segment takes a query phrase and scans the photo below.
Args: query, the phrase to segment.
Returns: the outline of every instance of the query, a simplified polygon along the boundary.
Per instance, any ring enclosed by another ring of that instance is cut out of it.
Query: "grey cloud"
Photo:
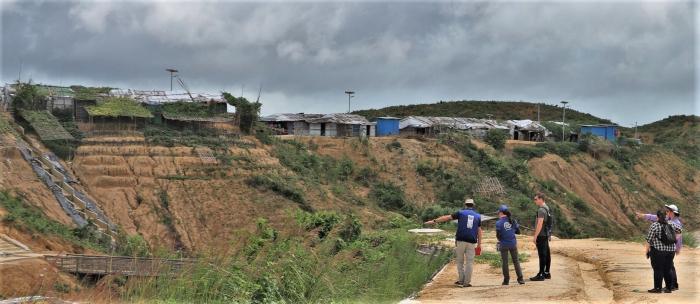
[[[238,90],[245,84],[247,93],[255,95],[259,84],[264,84],[264,112],[311,110],[326,112],[346,110],[343,92],[347,87],[358,91],[355,108],[456,99],[497,99],[542,101],[552,103],[565,99],[572,101],[575,108],[627,124],[634,121],[649,122],[671,114],[695,112],[695,7],[689,2],[653,3],[483,3],[479,2],[403,3],[273,3],[189,2],[24,2],[2,3],[2,79],[7,82],[16,79],[20,60],[27,76],[31,74],[37,81],[164,89],[170,84],[163,68],[177,67],[193,90]]]

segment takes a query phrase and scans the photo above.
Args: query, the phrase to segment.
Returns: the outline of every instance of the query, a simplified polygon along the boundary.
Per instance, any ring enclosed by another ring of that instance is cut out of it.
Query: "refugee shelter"
[[[402,119],[399,123],[400,135],[412,135],[433,136],[447,132],[463,132],[479,138],[483,138],[489,130],[496,129],[506,131],[510,130],[508,126],[493,120],[472,118],[456,117],[439,117],[417,116],[409,116]]]
[[[547,136],[549,136],[550,132],[548,129],[538,122],[528,119],[523,120],[507,120],[506,123],[509,126],[510,130],[511,139],[515,140],[530,141],[536,141],[540,142],[544,141]]]
[[[314,118],[305,120],[309,123],[309,135],[315,136],[360,137],[374,137],[376,133],[375,130],[376,123],[369,122],[367,119],[362,116],[354,114],[338,113],[333,114],[326,114],[318,118]]]
[[[595,125],[582,125],[580,129],[580,135],[591,134],[600,137],[604,139],[612,142],[616,142],[620,134],[619,130],[617,125],[607,124],[599,124]]]
[[[375,119],[376,123],[376,136],[386,136],[399,135],[399,127],[400,119],[395,117],[379,117]]]
[[[296,135],[305,136],[310,135],[310,124],[306,121],[310,119],[322,118],[323,114],[288,113],[287,113],[280,114],[274,114],[261,117],[258,121],[264,122],[267,126],[275,131],[279,135]]]
[[[149,119],[154,118],[149,110],[132,99],[120,97],[122,98],[109,98],[102,101],[95,105],[86,107],[86,110],[89,116],[89,122],[87,125],[83,124],[81,129],[86,132],[91,133],[117,133],[132,132],[143,129]]]

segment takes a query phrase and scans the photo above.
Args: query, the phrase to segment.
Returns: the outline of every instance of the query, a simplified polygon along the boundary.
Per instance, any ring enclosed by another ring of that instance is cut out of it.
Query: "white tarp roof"
[[[122,89],[112,89],[109,94],[110,96],[125,97],[129,97],[143,103],[155,105],[157,104],[173,102],[191,102],[192,100],[185,90],[168,91],[162,91],[154,90],[148,91],[144,90]],[[222,103],[225,102],[222,94],[200,93],[191,92],[192,97],[195,101],[202,102],[214,101],[218,103]]]
[[[407,127],[424,128],[438,126],[449,127],[462,130],[475,129],[499,129],[508,130],[509,127],[494,120],[472,118],[456,117],[439,117],[417,116],[409,116],[402,119],[399,124],[399,128],[402,129]]]
[[[294,113],[279,113],[277,114],[273,114],[261,117],[259,121],[272,122],[284,122],[303,121],[314,118],[319,118],[323,116],[323,114],[316,114]]]

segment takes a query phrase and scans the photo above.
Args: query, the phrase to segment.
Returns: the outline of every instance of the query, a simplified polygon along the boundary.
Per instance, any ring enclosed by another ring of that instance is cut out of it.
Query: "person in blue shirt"
[[[424,223],[429,225],[454,220],[458,220],[458,225],[455,238],[456,240],[455,248],[456,262],[459,276],[459,280],[454,283],[460,287],[471,287],[471,278],[473,269],[473,265],[476,249],[481,250],[482,233],[481,222],[481,215],[474,210],[475,203],[473,199],[466,199],[464,204],[465,208],[450,215],[445,215],[433,220]]]
[[[509,279],[508,254],[510,253],[514,266],[517,277],[517,281],[520,285],[525,283],[519,262],[518,255],[516,234],[520,234],[519,225],[516,221],[511,218],[511,213],[506,205],[501,205],[498,210],[499,220],[495,223],[496,230],[496,234],[498,241],[497,246],[497,250],[500,251],[502,262],[502,270],[504,279],[502,285],[509,285]]]

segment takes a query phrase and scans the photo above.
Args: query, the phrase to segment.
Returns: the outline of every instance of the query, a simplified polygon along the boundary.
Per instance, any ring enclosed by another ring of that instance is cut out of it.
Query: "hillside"
[[[509,143],[503,152],[458,134],[449,134],[437,139],[375,138],[272,137],[262,129],[254,136],[226,139],[204,132],[194,134],[153,126],[140,135],[86,137],[80,144],[71,162],[62,162],[77,179],[79,184],[100,206],[123,234],[118,240],[118,253],[72,231],[78,231],[17,151],[17,138],[23,138],[39,151],[48,151],[31,131],[24,135],[12,131],[13,122],[3,117],[3,158],[0,190],[17,199],[5,199],[0,206],[0,231],[29,245],[34,251],[95,252],[122,254],[199,257],[210,262],[176,280],[152,281],[148,284],[109,285],[107,294],[118,299],[226,302],[225,299],[305,302],[355,299],[395,301],[415,291],[450,257],[447,251],[431,259],[415,253],[415,247],[424,240],[407,234],[406,229],[418,227],[422,221],[457,210],[465,197],[475,197],[479,211],[491,215],[500,204],[508,204],[525,226],[530,226],[535,207],[530,198],[537,191],[545,192],[557,218],[555,234],[562,238],[603,237],[621,239],[638,238],[648,225],[633,218],[636,211],[652,212],[666,202],[679,205],[687,228],[693,231],[700,222],[700,215],[685,211],[696,209],[700,184],[700,172],[670,150],[656,145],[611,148],[607,146],[580,147],[570,143],[532,146]],[[486,177],[496,177],[507,191],[502,194],[480,192],[479,185]],[[391,277],[406,277],[399,283]],[[8,296],[24,294],[16,290]]]
[[[392,106],[379,109],[373,109],[354,111],[353,113],[365,116],[370,120],[376,117],[387,116],[402,117],[414,115],[415,116],[436,116],[459,117],[488,118],[489,113],[495,119],[501,120],[512,119],[528,119],[537,120],[537,104],[529,102],[499,101],[486,101],[465,100],[461,101],[441,101],[436,103]],[[567,120],[574,121],[581,123],[611,123],[609,119],[600,118],[592,115],[567,108],[566,113]],[[540,104],[540,119],[543,121],[561,121],[562,115],[562,108],[558,106]]]

